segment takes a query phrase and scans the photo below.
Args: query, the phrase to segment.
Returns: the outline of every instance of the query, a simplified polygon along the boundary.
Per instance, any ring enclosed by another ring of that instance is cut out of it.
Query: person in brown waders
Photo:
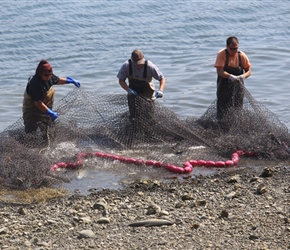
[[[234,36],[229,36],[226,41],[226,48],[221,49],[218,53],[216,59],[215,63],[215,67],[217,72],[217,118],[220,122],[225,118],[230,108],[242,108],[243,104],[244,92],[244,79],[249,77],[251,74],[251,64],[246,54],[238,49],[239,43],[238,39]]]
[[[52,68],[50,64],[45,60],[41,60],[38,65],[36,69],[35,75],[31,76],[28,81],[25,91],[24,90],[23,109],[22,107],[24,124],[26,133],[31,133],[36,132],[39,127],[42,134],[42,138],[46,140],[48,135],[48,129],[51,125],[58,117],[58,113],[51,110],[53,106],[54,100],[54,95],[55,91],[52,85],[67,84],[71,83],[80,88],[80,83],[76,80],[69,77],[64,78],[60,78],[53,74]]]
[[[158,98],[162,98],[164,89],[165,88],[166,80],[164,76],[155,64],[148,60],[145,60],[143,52],[139,49],[135,49],[132,53],[130,59],[126,60],[120,69],[117,75],[119,79],[119,83],[123,89],[127,91],[127,96],[130,115],[130,120],[132,121],[145,112],[145,113],[150,114],[150,107],[152,107],[155,99]],[[149,106],[145,107],[141,107],[141,104],[137,102],[145,99],[149,102]],[[154,79],[159,80],[159,90],[155,91],[154,83]],[[129,84],[125,83],[128,77]]]

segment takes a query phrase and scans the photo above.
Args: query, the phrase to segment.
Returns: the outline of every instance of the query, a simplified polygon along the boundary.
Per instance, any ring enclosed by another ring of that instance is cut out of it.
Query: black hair
[[[229,36],[231,37],[228,37],[226,41],[226,45],[229,46],[230,44],[234,44],[235,45],[239,43],[238,38],[234,36]]]

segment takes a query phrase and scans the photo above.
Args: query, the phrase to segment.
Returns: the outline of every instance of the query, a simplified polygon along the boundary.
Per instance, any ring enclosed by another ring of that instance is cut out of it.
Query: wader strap
[[[239,65],[240,68],[243,68],[241,56],[240,51],[238,51],[238,55]],[[225,67],[224,68],[228,66],[229,56],[227,49],[225,49],[226,54],[226,58]]]

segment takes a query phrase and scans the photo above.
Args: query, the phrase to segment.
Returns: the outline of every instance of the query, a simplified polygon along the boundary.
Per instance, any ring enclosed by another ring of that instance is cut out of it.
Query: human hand
[[[79,88],[80,86],[80,82],[70,77],[67,77],[66,79],[66,83],[69,83],[67,84],[72,83],[75,85],[75,86]]]
[[[163,96],[164,95],[162,90],[158,90],[157,92],[156,90],[155,97],[158,98],[162,98]]]
[[[242,81],[246,78],[245,77],[243,74],[238,76],[237,77],[240,82],[244,82]]]
[[[136,96],[137,94],[138,93],[130,88],[129,87],[127,91],[128,95],[132,96]]]
[[[238,81],[238,77],[234,75],[231,74],[228,79],[229,81],[233,82]]]
[[[58,113],[57,112],[53,112],[52,110],[48,108],[46,112],[44,113],[47,115],[53,120],[51,121],[55,121],[58,117]]]

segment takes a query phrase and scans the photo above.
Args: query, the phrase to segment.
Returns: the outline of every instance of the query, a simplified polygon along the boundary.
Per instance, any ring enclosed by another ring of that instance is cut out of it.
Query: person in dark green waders
[[[139,49],[135,49],[131,54],[131,58],[125,61],[121,67],[117,75],[119,79],[119,83],[123,89],[127,91],[128,104],[130,113],[129,117],[132,122],[139,115],[145,111],[148,114],[150,114],[151,108],[156,98],[162,98],[164,89],[166,84],[166,80],[164,76],[157,66],[150,61],[149,60],[145,60],[143,52]],[[138,103],[139,97],[147,100],[150,105],[147,107],[140,107],[140,103]],[[154,79],[159,80],[159,90],[155,91],[154,83]],[[127,77],[129,82],[127,85],[126,81]]]
[[[81,87],[79,81],[69,77],[61,78],[53,74],[52,66],[45,60],[41,60],[38,65],[35,73],[33,76],[29,77],[27,85],[24,92],[23,106],[22,110],[25,129],[25,133],[31,133],[36,132],[39,127],[42,134],[43,139],[47,139],[47,135],[48,129],[52,124],[58,117],[58,113],[51,110],[54,103],[54,97],[55,91],[53,85],[67,84],[72,83],[77,87]]]
[[[244,79],[249,77],[251,74],[251,64],[246,54],[238,49],[239,47],[239,43],[238,38],[234,36],[229,36],[226,41],[226,48],[221,49],[218,53],[216,59],[215,63],[215,67],[217,72],[217,120],[222,121],[228,112],[232,108],[242,108],[243,104],[244,92],[243,84],[244,86]]]

